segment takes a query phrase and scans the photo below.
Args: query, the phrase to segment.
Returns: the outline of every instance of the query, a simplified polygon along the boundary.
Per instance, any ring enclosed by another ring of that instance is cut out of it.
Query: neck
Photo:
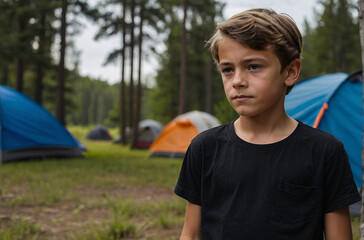
[[[265,118],[267,117],[258,117],[252,118],[241,116],[234,123],[235,132],[239,137],[248,142],[256,144],[267,144],[277,142],[282,140],[289,136],[293,132],[297,126],[298,122],[291,118],[284,111],[284,113],[275,117]]]

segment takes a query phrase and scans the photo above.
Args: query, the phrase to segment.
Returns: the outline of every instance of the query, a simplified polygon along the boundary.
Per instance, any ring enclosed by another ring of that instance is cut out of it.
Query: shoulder
[[[340,140],[331,134],[316,128],[314,128],[305,124],[301,122],[300,123],[300,127],[301,129],[299,139],[304,143],[306,143],[322,148],[322,147],[331,149],[334,148],[340,148],[344,145],[343,144]]]
[[[317,138],[320,140],[326,140],[335,142],[339,143],[341,141],[331,134],[324,131],[307,125],[301,122],[300,123],[300,124],[303,130],[303,136],[311,138]]]
[[[191,143],[195,144],[196,143],[205,143],[209,142],[214,141],[219,138],[222,138],[227,137],[228,133],[228,130],[230,123],[222,125],[221,125],[204,131],[200,133],[193,139]]]

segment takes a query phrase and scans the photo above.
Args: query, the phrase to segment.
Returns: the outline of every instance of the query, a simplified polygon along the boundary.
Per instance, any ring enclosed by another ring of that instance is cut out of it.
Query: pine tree
[[[138,116],[142,104],[137,102],[141,100],[141,90],[140,86],[142,73],[141,64],[141,58],[143,58],[143,48],[144,42],[141,38],[147,38],[151,43],[153,38],[143,32],[143,25],[148,24],[150,30],[154,29],[157,33],[159,29],[158,23],[163,19],[163,14],[158,2],[146,0],[135,0],[131,1],[121,0],[109,0],[103,4],[105,11],[102,15],[102,24],[96,36],[96,39],[113,36],[119,34],[122,36],[122,42],[121,47],[110,52],[106,60],[106,65],[119,59],[121,59],[122,71],[121,70],[120,101],[119,105],[120,109],[120,125],[121,143],[126,144],[125,128],[128,125],[135,129],[139,121]],[[137,44],[139,48],[138,83],[139,94],[137,91],[136,100],[134,94],[135,87],[134,84],[134,48]],[[125,70],[127,57],[130,59],[130,81],[128,95],[128,99],[126,99],[125,86]],[[114,9],[108,10],[110,6],[120,6],[124,9],[122,14],[117,14]],[[136,28],[139,28],[139,36],[137,36],[135,32]],[[132,22],[134,18],[140,21],[136,24]],[[128,112],[126,112],[126,104],[128,101]],[[133,40],[137,37],[140,39],[137,41]],[[130,41],[126,41],[127,36]],[[135,10],[137,14],[133,13]],[[134,7],[132,6],[134,2]],[[126,118],[128,114],[128,119]]]
[[[65,117],[65,96],[64,98],[65,90],[65,81],[66,77],[65,62],[65,58],[67,43],[67,30],[70,25],[67,19],[69,12],[73,13],[75,16],[81,14],[94,20],[98,18],[98,13],[97,9],[93,9],[88,5],[87,0],[62,0],[61,9],[61,20],[60,37],[61,41],[60,46],[60,53],[58,69],[58,76],[56,94],[56,116],[59,121],[64,125],[66,124]]]
[[[351,12],[354,10],[349,7],[350,5],[348,0],[327,0],[319,2],[323,7],[323,12],[317,14],[318,21],[317,26],[311,27],[306,20],[303,43],[304,42],[302,57],[303,55],[303,67],[301,76],[305,78],[340,71],[350,73],[359,69],[360,69],[360,50],[358,28],[358,24],[354,19]]]
[[[222,14],[223,6],[216,1],[206,0],[201,1],[188,1],[186,24],[186,83],[185,81],[186,90],[184,94],[180,93],[184,91],[178,86],[184,86],[181,82],[181,78],[183,70],[181,57],[182,49],[183,14],[178,14],[183,12],[184,8],[181,1],[169,2],[169,5],[165,4],[167,22],[165,27],[167,36],[164,42],[167,50],[159,55],[159,59],[160,67],[157,72],[156,81],[156,87],[152,95],[152,100],[153,117],[161,122],[165,123],[177,116],[179,112],[181,101],[184,101],[184,111],[200,110],[214,112],[214,105],[224,98],[220,76],[213,65],[210,53],[205,47],[205,43],[211,36],[215,27],[216,22],[222,21]]]

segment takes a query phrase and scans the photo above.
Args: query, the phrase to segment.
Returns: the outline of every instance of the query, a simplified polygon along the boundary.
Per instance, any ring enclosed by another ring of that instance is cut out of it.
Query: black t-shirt
[[[294,132],[284,140],[270,144],[252,144],[244,141],[237,136],[234,130],[233,122],[205,131],[192,140],[185,156],[179,178],[175,189],[175,193],[190,202],[201,206],[201,225],[202,239],[207,240],[217,239],[222,240],[237,239],[258,240],[270,239],[289,240],[319,240],[323,239],[324,214],[350,205],[360,200],[360,196],[355,185],[345,150],[342,143],[331,135],[308,126],[300,122]]]

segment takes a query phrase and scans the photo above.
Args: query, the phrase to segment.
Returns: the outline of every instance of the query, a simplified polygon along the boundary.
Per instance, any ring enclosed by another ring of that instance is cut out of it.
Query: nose
[[[247,87],[248,85],[247,77],[246,74],[245,74],[241,71],[236,71],[234,75],[233,82],[233,86],[234,88],[238,88]]]

